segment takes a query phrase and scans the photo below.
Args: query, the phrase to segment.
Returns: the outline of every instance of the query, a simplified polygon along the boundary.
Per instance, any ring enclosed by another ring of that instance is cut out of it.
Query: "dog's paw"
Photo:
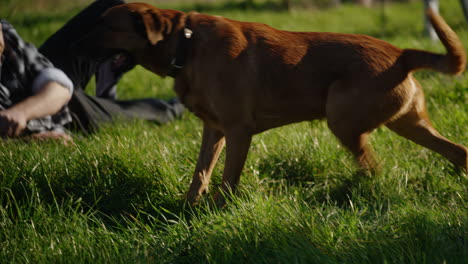
[[[192,191],[188,191],[186,197],[186,201],[189,205],[194,206],[198,205],[202,197],[202,195],[197,192]]]
[[[225,194],[224,196],[222,192],[217,192],[213,197],[213,205],[218,208],[224,208],[226,205],[226,199]]]

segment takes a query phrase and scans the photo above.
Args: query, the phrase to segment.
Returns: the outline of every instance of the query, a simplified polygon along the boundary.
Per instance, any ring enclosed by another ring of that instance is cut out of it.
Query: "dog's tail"
[[[410,71],[421,69],[429,69],[444,73],[456,75],[464,71],[466,63],[466,57],[463,45],[456,33],[450,28],[442,17],[437,14],[430,8],[426,10],[427,15],[437,34],[447,51],[446,55],[432,53],[426,51],[411,49],[405,49],[402,55],[409,72]]]

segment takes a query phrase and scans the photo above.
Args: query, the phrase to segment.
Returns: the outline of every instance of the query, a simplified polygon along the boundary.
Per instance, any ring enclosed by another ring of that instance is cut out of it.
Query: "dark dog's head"
[[[164,12],[150,5],[141,3],[132,3],[113,7],[106,11],[101,17],[93,29],[89,32],[74,45],[74,50],[80,55],[89,56],[98,59],[103,59],[117,53],[124,53],[133,55],[137,60],[144,57],[150,47],[157,45],[160,41],[164,40],[172,31],[172,23],[170,13]]]

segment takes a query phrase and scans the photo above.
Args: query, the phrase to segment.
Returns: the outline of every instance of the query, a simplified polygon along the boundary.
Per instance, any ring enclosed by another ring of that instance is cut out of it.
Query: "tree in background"
[[[369,7],[373,4],[374,0],[356,0],[356,4],[357,3],[364,6]]]

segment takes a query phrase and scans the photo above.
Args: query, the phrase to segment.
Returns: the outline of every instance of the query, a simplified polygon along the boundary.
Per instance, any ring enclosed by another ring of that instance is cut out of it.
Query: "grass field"
[[[440,156],[397,136],[385,128],[379,129],[372,135],[372,144],[383,169],[373,177],[361,177],[351,157],[332,135],[323,121],[305,122],[276,129],[255,136],[243,174],[239,194],[222,210],[202,205],[193,209],[182,203],[195,166],[201,139],[201,122],[189,112],[182,119],[163,126],[139,122],[109,125],[93,136],[75,135],[76,145],[67,147],[51,142],[38,144],[17,140],[0,140],[0,263],[468,263],[468,178]],[[428,41],[422,35],[422,6],[418,1],[410,4],[388,4],[385,10],[386,22],[383,30],[380,8],[367,9],[346,5],[334,9],[316,10],[295,9],[290,12],[267,10],[241,10],[220,5],[213,7],[196,5],[207,12],[236,19],[263,22],[282,29],[302,31],[328,31],[369,34],[389,41],[403,48],[420,48],[440,52],[444,50],[441,44]],[[466,74],[455,78],[431,72],[418,72],[417,76],[424,88],[431,117],[436,128],[453,141],[468,145],[468,79]],[[54,1],[54,11],[50,11],[47,1],[6,1],[5,8],[0,9],[0,16],[9,20],[25,39],[39,45],[89,1]],[[126,75],[120,84],[120,98],[156,97],[167,98],[174,96],[171,78],[161,79],[139,68]],[[457,0],[443,0],[440,11],[468,47],[468,26],[463,17]],[[188,3],[179,5],[166,1],[162,6],[190,10],[195,5]],[[223,156],[214,173],[214,185],[219,183],[223,161]]]

